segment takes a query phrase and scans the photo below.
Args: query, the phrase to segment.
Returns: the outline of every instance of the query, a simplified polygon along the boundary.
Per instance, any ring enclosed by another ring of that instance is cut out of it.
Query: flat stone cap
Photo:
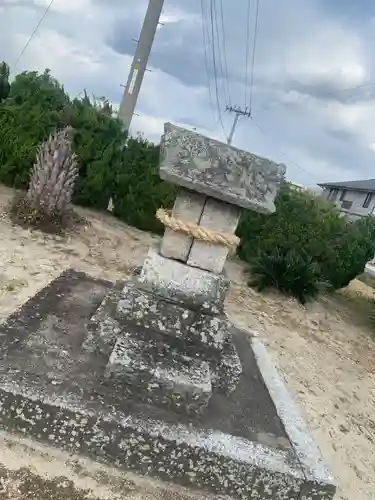
[[[164,126],[164,134],[161,141],[161,152],[160,175],[162,179],[234,205],[264,213],[275,212],[274,200],[285,176],[286,168],[284,164],[279,164],[229,145],[209,138],[192,131],[178,127],[167,122]]]

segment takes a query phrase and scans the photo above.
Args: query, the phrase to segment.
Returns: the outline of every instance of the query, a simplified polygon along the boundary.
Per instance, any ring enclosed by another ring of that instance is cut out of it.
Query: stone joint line
[[[161,223],[174,231],[182,232],[195,238],[207,242],[232,248],[238,246],[240,240],[237,236],[219,231],[210,230],[198,225],[180,220],[175,218],[171,215],[171,211],[159,208],[156,213],[156,217]]]

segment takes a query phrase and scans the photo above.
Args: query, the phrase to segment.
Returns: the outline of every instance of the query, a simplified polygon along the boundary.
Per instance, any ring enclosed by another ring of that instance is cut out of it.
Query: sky
[[[260,0],[252,96],[252,119],[241,116],[232,145],[287,165],[287,178],[309,187],[322,182],[375,178],[375,4],[369,0]],[[81,94],[84,89],[96,96],[105,96],[117,106],[120,102],[135,48],[134,37],[138,39],[148,0],[56,0],[35,37],[15,67],[15,62],[50,0],[0,0],[0,59],[9,62],[13,75],[25,70],[43,71],[47,67],[73,97]],[[250,59],[246,78],[247,0],[223,0],[227,61],[228,79],[218,81],[220,107],[223,117],[223,132],[218,116],[212,65],[212,50],[208,45],[209,78],[206,71],[200,0],[165,0],[162,22],[157,31],[149,63],[150,72],[146,72],[132,127],[133,133],[141,132],[152,141],[158,142],[163,132],[163,124],[168,120],[225,142],[234,116],[225,112],[226,102],[243,107],[249,102],[252,44],[249,51]],[[256,4],[253,0],[249,33],[252,42]]]

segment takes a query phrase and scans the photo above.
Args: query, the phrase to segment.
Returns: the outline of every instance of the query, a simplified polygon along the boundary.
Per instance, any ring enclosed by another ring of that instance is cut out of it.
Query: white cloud
[[[371,177],[375,146],[375,95],[361,93],[363,100],[355,102],[349,93],[347,103],[324,97],[327,91],[359,85],[375,78],[373,19],[369,18],[359,26],[344,18],[325,11],[323,3],[317,0],[267,0],[261,7],[254,93],[254,119],[263,125],[265,136],[248,119],[241,120],[234,139],[234,144],[287,164],[290,177],[310,185],[313,181],[365,177]],[[128,0],[55,0],[50,12],[16,69],[44,70],[47,66],[72,94],[76,95],[85,88],[96,95],[105,95],[118,104],[123,90],[119,84],[126,82],[131,61],[131,48],[128,55],[120,55],[106,44],[113,33],[115,20],[128,19],[131,32],[124,33],[129,41],[138,35],[147,2]],[[179,72],[192,53],[195,61],[201,57],[199,68],[204,69],[198,0],[187,3],[177,0],[173,5],[166,5],[162,19],[165,25],[158,33],[160,51],[174,51],[175,72],[162,71],[151,57],[150,66],[152,73],[146,73],[132,129],[143,131],[151,140],[158,140],[162,134],[164,121],[173,121],[224,141],[224,135],[210,108],[208,91],[199,84],[183,82]],[[0,37],[1,57],[12,63],[23,47],[49,0],[6,0],[0,7]],[[236,79],[232,99],[242,105],[243,97],[245,22],[241,14],[244,3],[238,0],[238,11],[226,6],[228,56],[231,80]],[[224,127],[229,131],[233,117],[224,112]],[[195,67],[190,73],[201,77]],[[338,137],[340,133],[347,134],[344,141]],[[303,170],[309,171],[314,175],[305,174]]]
[[[314,81],[324,81],[338,83],[341,88],[359,85],[363,83],[368,75],[368,64],[363,42],[357,34],[339,25],[335,22],[330,21],[323,24],[316,30],[311,31],[299,40],[298,44],[291,46],[288,51],[285,67],[287,75],[297,78],[302,83],[314,83]]]

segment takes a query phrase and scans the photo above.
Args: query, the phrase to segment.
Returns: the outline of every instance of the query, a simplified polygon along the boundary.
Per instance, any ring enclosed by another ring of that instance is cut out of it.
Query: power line
[[[299,169],[312,177],[317,181],[317,177],[313,174],[302,167],[298,162],[294,160],[281,149],[278,146],[276,149],[278,150],[281,155],[285,157],[285,158],[289,160],[287,161],[293,164]],[[253,117],[251,117],[251,119],[254,124],[264,136],[266,138],[267,138],[267,134],[265,133],[263,129],[258,123],[254,121]]]
[[[217,13],[216,8],[216,3],[214,0],[213,5],[213,10],[215,26],[217,46],[217,50],[219,66],[220,73],[219,78],[223,91],[224,99],[227,106],[228,103],[228,98],[227,98],[225,82],[224,75],[224,67],[221,47],[221,43],[219,33],[219,26]]]
[[[213,67],[215,85],[216,99],[217,109],[222,129],[225,136],[227,135],[223,124],[219,94],[218,77],[217,73],[216,56],[215,40],[214,19],[214,0],[210,0],[210,12],[211,34],[212,49]]]
[[[231,95],[229,79],[228,68],[227,59],[226,38],[226,32],[224,18],[223,4],[223,0],[220,0],[220,10],[221,26],[222,34],[223,42],[222,40],[223,46],[224,57],[225,75],[226,83],[227,87],[228,99],[229,105],[231,105]]]
[[[245,66],[245,109],[247,106],[247,102],[248,82],[248,64],[249,60],[250,38],[250,32],[251,10],[251,0],[248,0],[247,9],[247,19],[246,40],[246,45]]]
[[[256,52],[257,34],[258,29],[259,11],[259,0],[257,0],[256,7],[255,23],[254,30],[253,44],[252,59],[251,72],[250,91],[249,106],[250,112],[251,114],[252,106],[252,100],[253,88],[254,78],[255,56]]]
[[[14,64],[12,69],[14,70],[17,65],[34,37],[39,29],[44,19],[48,13],[54,2],[54,0],[50,0],[50,2],[46,8],[35,28],[20,53]]]
[[[207,23],[205,7],[205,0],[201,0],[202,33],[204,49],[204,54],[205,66],[207,85],[208,88],[210,105],[214,120],[216,120],[215,111],[212,94],[210,75],[209,68],[208,59],[207,46],[210,42],[209,41],[210,37],[208,28]]]

